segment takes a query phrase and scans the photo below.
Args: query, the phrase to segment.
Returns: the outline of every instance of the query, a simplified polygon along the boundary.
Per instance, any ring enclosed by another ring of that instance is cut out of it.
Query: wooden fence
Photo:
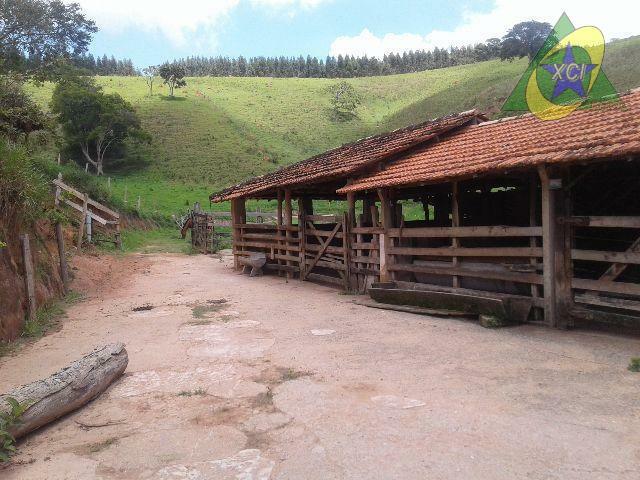
[[[79,218],[79,227],[77,239],[77,247],[80,249],[85,238],[90,242],[99,241],[113,242],[117,248],[122,248],[120,225],[120,217],[119,213],[107,207],[92,199],[85,193],[83,193],[64,183],[60,173],[57,179],[52,182],[55,187],[55,205],[58,207],[63,204],[69,207],[76,213]],[[113,235],[113,239],[102,239],[95,238],[93,230],[94,222],[108,235]]]

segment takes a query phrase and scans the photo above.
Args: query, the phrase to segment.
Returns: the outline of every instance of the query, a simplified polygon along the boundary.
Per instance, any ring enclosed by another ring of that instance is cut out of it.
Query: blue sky
[[[321,57],[331,54],[350,54],[380,56],[387,52],[468,44],[503,35],[510,26],[520,21],[534,19],[554,23],[565,9],[576,26],[595,25],[602,29],[607,39],[620,38],[640,33],[636,20],[640,15],[640,2],[627,0],[608,0],[605,10],[602,3],[582,0],[538,0],[532,3],[509,0],[399,0],[393,1],[331,0],[77,0],[102,29],[95,37],[90,51],[95,54],[112,54],[120,58],[131,58],[138,67],[160,63],[166,60],[191,55],[266,56],[310,54]]]

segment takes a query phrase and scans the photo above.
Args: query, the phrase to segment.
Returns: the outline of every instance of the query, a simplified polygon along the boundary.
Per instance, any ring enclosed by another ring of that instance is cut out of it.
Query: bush
[[[25,148],[9,146],[5,140],[0,139],[0,214],[5,222],[10,220],[14,221],[19,217],[29,220],[34,220],[43,216],[47,209],[47,201],[51,199],[46,178],[35,168]]]

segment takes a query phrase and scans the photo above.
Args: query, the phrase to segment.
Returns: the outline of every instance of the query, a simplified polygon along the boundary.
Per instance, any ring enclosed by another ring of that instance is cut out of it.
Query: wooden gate
[[[332,283],[340,286],[346,290],[350,289],[349,238],[349,226],[346,213],[342,216],[326,215],[309,215],[300,217],[301,235],[304,239],[300,254],[302,260],[300,276],[302,280],[309,280]]]

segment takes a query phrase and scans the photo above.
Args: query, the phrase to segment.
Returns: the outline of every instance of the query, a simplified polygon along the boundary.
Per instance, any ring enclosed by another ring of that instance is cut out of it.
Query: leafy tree
[[[79,148],[85,160],[95,168],[98,175],[104,174],[104,160],[108,151],[122,146],[127,138],[137,141],[148,141],[148,135],[142,130],[139,118],[131,105],[118,94],[105,94],[100,87],[96,85],[93,79],[85,77],[67,77],[58,83],[54,90],[51,105],[51,109],[58,117],[67,147],[72,149]]]
[[[345,81],[343,81],[331,86],[329,90],[331,97],[330,101],[334,112],[339,118],[346,118],[354,116],[357,108],[361,103],[361,99],[360,96],[352,85]]]
[[[528,21],[514,25],[503,38],[501,47],[500,56],[501,60],[510,60],[527,56],[531,61],[547,39],[552,30],[551,24],[544,22]]]
[[[24,143],[28,144],[30,134],[35,131],[42,130],[49,127],[49,119],[36,103],[24,92],[20,79],[10,76],[0,77],[0,132],[16,143],[20,135],[24,135]]]
[[[59,0],[0,0],[0,73],[11,71],[18,71],[44,78],[51,77],[51,65],[60,58],[66,58],[84,53],[90,43],[92,34],[97,31],[94,22],[86,18],[77,3],[66,4]]]
[[[186,74],[184,67],[176,63],[166,63],[159,67],[158,72],[159,76],[163,79],[163,83],[169,86],[170,96],[174,98],[174,89],[179,88],[186,86],[186,82],[184,78]]]
[[[153,88],[154,82],[158,73],[158,67],[154,66],[150,66],[142,70],[143,75],[146,83],[149,88],[149,95],[153,97]]]

